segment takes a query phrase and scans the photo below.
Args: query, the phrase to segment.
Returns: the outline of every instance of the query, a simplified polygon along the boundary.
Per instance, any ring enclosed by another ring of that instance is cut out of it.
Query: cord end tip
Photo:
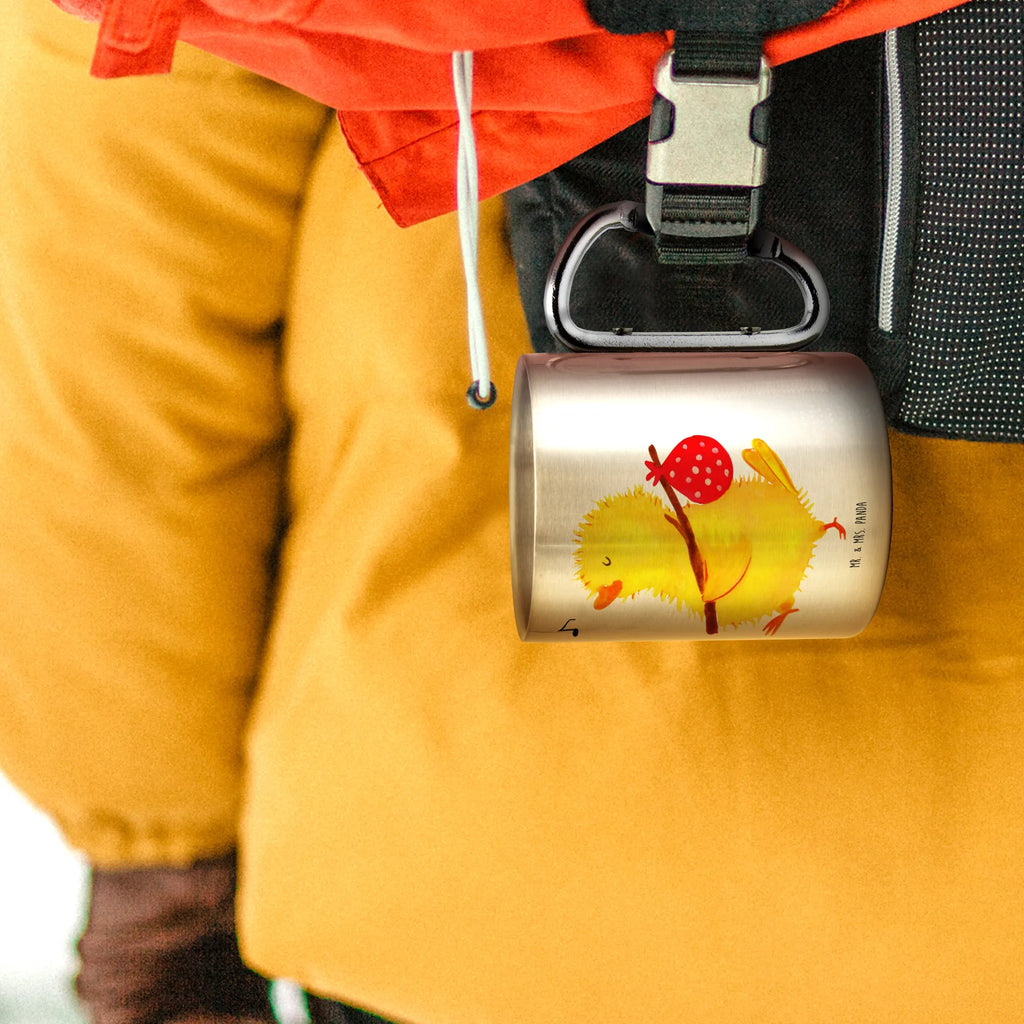
[[[497,391],[493,382],[489,382],[488,390],[485,397],[481,393],[481,388],[480,381],[476,380],[470,386],[466,394],[468,404],[472,407],[479,410],[485,410],[493,406],[497,398]]]

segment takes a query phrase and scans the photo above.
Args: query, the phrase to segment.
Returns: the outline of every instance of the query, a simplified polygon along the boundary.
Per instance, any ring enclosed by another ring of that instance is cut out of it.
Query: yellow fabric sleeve
[[[107,83],[88,78],[94,29],[37,0],[12,4],[0,72],[0,412],[0,514],[5,536],[0,562],[0,766],[26,793],[54,816],[71,842],[100,864],[176,862],[225,849],[234,843],[241,770],[241,739],[262,646],[272,554],[279,526],[287,417],[279,389],[279,323],[285,312],[294,224],[311,160],[332,115],[322,107],[185,46],[173,76]]]

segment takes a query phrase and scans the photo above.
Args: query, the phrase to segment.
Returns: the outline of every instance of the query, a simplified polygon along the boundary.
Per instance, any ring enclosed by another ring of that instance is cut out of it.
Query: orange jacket
[[[455,206],[454,176],[457,130],[449,53],[453,50],[475,50],[474,125],[479,154],[482,197],[500,193],[557,166],[647,115],[651,102],[653,65],[670,43],[665,33],[617,37],[595,26],[582,0],[505,0],[493,5],[471,0],[387,0],[139,0],[55,0],[63,8],[101,22],[92,72],[100,78],[168,70],[178,37],[334,107],[352,151],[396,222],[406,226],[448,211]],[[924,18],[966,0],[840,0],[825,18],[775,34],[766,43],[768,58],[775,65],[845,41]]]

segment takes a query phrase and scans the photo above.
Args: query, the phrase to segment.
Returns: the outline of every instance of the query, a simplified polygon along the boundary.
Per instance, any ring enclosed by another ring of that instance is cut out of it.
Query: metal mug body
[[[887,567],[891,527],[891,468],[886,424],[877,388],[867,367],[855,356],[839,353],[610,353],[522,356],[517,369],[512,408],[510,484],[512,584],[517,625],[523,640],[548,641],[850,637],[865,629],[878,605]]]

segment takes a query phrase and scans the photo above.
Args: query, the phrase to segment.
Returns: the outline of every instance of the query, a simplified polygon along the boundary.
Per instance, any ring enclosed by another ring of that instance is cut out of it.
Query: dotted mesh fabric
[[[1024,3],[1020,0],[974,0],[919,25],[920,151],[918,233],[908,326],[909,375],[900,418],[909,426],[953,436],[992,440],[1024,440]]]

